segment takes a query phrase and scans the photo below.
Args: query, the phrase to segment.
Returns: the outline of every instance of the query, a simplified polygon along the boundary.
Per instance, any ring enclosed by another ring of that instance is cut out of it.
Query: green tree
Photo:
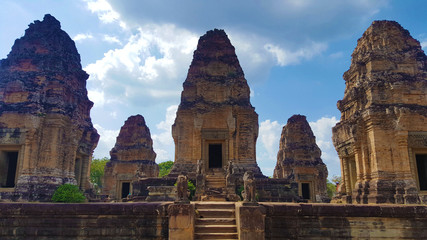
[[[60,185],[55,191],[52,197],[52,201],[54,202],[73,203],[80,203],[85,201],[86,199],[85,197],[78,187],[78,186],[70,184],[63,184],[65,185]]]
[[[96,192],[99,193],[100,189],[104,186],[102,186],[102,181],[104,174],[104,168],[109,159],[105,157],[101,159],[92,159],[91,165],[90,176],[90,180],[91,182],[94,186]]]
[[[173,161],[165,161],[167,162],[163,162],[158,164],[159,168],[159,177],[163,177],[167,175],[168,175],[172,168],[174,163]]]
[[[329,198],[331,198],[335,195],[336,191],[336,186],[335,184],[330,182],[328,178],[327,183],[327,193]]]

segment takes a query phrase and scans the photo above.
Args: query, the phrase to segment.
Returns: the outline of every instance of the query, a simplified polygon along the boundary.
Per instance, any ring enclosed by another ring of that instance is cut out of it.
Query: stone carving
[[[325,202],[329,201],[327,194],[326,181],[328,174],[327,169],[321,158],[321,149],[316,145],[315,137],[304,115],[293,115],[287,122],[282,131],[279,147],[279,151],[277,155],[277,163],[275,168],[273,178],[283,178],[299,184],[300,194],[303,198],[316,202]]]
[[[188,180],[187,176],[183,175],[179,175],[177,179],[176,185],[177,191],[177,197],[176,202],[189,202],[188,195]]]
[[[11,171],[1,172],[5,169],[0,169],[0,194],[2,199],[41,201],[50,201],[52,195],[57,186],[66,183],[77,184],[81,189],[86,191],[90,190],[89,172],[92,153],[97,144],[99,136],[92,124],[90,117],[90,110],[93,104],[87,97],[86,82],[88,75],[82,69],[80,62],[80,56],[72,39],[61,28],[60,22],[47,13],[42,21],[36,21],[30,24],[23,37],[17,39],[6,59],[0,61],[0,167],[4,163],[16,165]]]
[[[206,178],[204,174],[205,174],[205,169],[204,165],[203,160],[198,160],[197,165],[196,185],[195,198],[199,200],[200,200],[201,196],[203,196],[205,193],[206,189]]]
[[[203,160],[198,160],[197,163],[197,174],[200,175],[204,174],[205,171],[204,166]]]
[[[156,154],[153,149],[151,135],[149,129],[146,125],[144,118],[140,115],[136,115],[128,118],[125,122],[121,129],[114,147],[110,152],[111,160],[106,165],[104,171],[104,186],[103,193],[109,195],[111,199],[120,199],[122,195],[124,195],[123,184],[131,184],[132,182],[142,178],[153,177],[158,177],[159,171],[158,165],[155,162]]]
[[[242,193],[244,203],[245,202],[256,202],[256,188],[255,179],[253,173],[249,171],[246,171],[243,177],[244,187],[244,189]]]
[[[417,171],[425,171],[424,167],[417,164],[417,158],[424,156],[427,149],[421,142],[413,140],[421,138],[411,136],[421,136],[427,132],[427,58],[418,41],[411,37],[408,31],[401,27],[397,22],[389,21],[374,21],[358,41],[357,46],[352,55],[352,60],[350,68],[343,76],[346,83],[346,87],[343,99],[336,104],[341,112],[341,119],[333,129],[333,142],[340,158],[345,192],[341,200],[346,202],[359,203],[418,203],[420,190],[425,187],[423,181],[418,180]]]
[[[204,162],[206,170],[221,169],[231,161],[235,165],[241,167],[244,171],[239,173],[241,178],[245,170],[250,170],[261,176],[260,170],[256,162],[255,149],[256,140],[258,135],[258,116],[250,102],[250,90],[236,55],[235,50],[224,31],[215,29],[206,33],[200,39],[184,84],[180,102],[175,121],[172,127],[172,133],[175,143],[175,160],[173,168],[169,176],[175,177],[187,171],[189,178],[196,178],[197,162],[200,158]]]

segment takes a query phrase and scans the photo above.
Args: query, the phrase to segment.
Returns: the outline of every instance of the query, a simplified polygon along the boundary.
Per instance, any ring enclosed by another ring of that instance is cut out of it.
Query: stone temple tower
[[[338,108],[341,112],[341,120],[333,129],[333,141],[341,162],[343,184],[341,201],[357,203],[412,203],[427,202],[427,130],[427,58],[418,41],[411,37],[408,31],[402,28],[397,22],[389,21],[374,21],[358,41],[357,46],[352,55],[352,60],[350,68],[344,75],[346,87],[343,99],[337,102]]]
[[[243,175],[245,171],[250,170],[256,175],[262,175],[256,161],[255,147],[258,134],[258,116],[250,102],[250,90],[236,55],[235,50],[224,31],[215,29],[208,32],[200,38],[186,79],[183,85],[181,100],[172,129],[172,133],[175,144],[175,161],[174,166],[169,176],[176,176],[181,173],[187,174],[191,178],[195,177],[198,160],[201,160],[202,167],[201,171],[211,174],[220,173],[231,161],[234,174]]]
[[[153,149],[153,143],[149,129],[146,125],[144,117],[140,115],[135,115],[129,117],[121,128],[115,146],[110,152],[111,159],[106,165],[104,171],[104,182],[103,193],[108,195],[112,199],[119,199],[126,198],[132,191],[132,182],[141,178],[158,177],[159,169],[158,165],[155,162],[156,154]]]
[[[304,199],[314,202],[325,202],[330,200],[327,196],[327,191],[326,180],[328,175],[328,171],[326,166],[321,159],[321,149],[317,146],[315,137],[305,116],[301,115],[294,115],[288,119],[287,123],[283,128],[279,145],[279,151],[277,155],[277,163],[275,168],[273,178],[283,178],[298,183],[299,195]]]
[[[83,190],[90,190],[89,175],[91,158],[98,141],[99,136],[91,121],[90,110],[93,104],[87,97],[86,82],[88,75],[81,67],[80,56],[72,39],[61,28],[60,22],[47,13],[42,21],[36,21],[30,24],[23,37],[16,40],[7,58],[0,61],[0,198],[5,199],[39,201],[49,201],[57,186],[67,183],[76,184]]]

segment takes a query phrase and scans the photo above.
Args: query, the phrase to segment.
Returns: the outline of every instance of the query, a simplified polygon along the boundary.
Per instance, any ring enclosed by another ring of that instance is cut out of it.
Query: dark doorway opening
[[[222,168],[222,144],[209,144],[209,168]]]
[[[419,182],[420,190],[427,190],[427,154],[418,154],[416,155],[416,159],[418,174],[418,178]]]
[[[15,187],[15,182],[17,166],[18,158],[18,153],[17,151],[9,152],[0,152],[0,187],[12,188]]]
[[[130,190],[130,183],[128,182],[123,182],[122,185],[122,189],[121,198],[124,199],[122,198],[127,198],[128,194],[129,196]]]
[[[305,199],[311,199],[310,196],[310,184],[308,183],[302,183],[301,186],[302,194],[302,198]]]

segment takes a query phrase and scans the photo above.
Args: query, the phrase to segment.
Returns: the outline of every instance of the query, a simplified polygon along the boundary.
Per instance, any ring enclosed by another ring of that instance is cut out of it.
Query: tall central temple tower
[[[258,134],[258,116],[250,102],[250,90],[236,55],[235,50],[224,31],[215,29],[208,32],[200,38],[186,79],[183,85],[181,100],[172,129],[172,133],[175,144],[175,161],[174,166],[169,176],[176,176],[183,173],[192,178],[196,173],[198,160],[201,160],[202,170],[208,173],[218,172],[231,162],[233,167],[233,173],[241,175],[248,170],[253,171],[255,175],[262,175],[256,161],[256,154],[255,147]]]

